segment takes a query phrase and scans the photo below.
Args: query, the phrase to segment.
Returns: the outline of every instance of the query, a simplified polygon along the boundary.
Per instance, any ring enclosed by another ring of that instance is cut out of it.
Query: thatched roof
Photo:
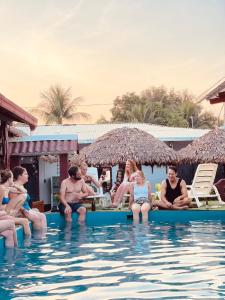
[[[225,130],[220,128],[215,129],[210,131],[201,137],[195,140],[190,144],[184,148],[178,151],[179,161],[181,163],[207,163],[211,162],[218,163],[225,163]]]
[[[70,166],[78,166],[83,162],[85,162],[85,159],[81,157],[81,155],[76,154],[78,153],[72,153],[74,154],[70,154],[68,157],[68,162]]]
[[[177,157],[176,152],[161,141],[144,131],[134,128],[123,127],[112,130],[100,137],[92,144],[82,149],[80,153],[81,159],[84,158],[88,165],[96,166],[105,165],[115,165],[119,163],[125,163],[127,159],[131,159],[135,160],[138,164],[159,165],[163,165],[177,162]]]

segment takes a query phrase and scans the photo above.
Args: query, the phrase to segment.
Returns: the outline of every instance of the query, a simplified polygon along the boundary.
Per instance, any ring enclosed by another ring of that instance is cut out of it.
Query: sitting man
[[[59,207],[60,213],[65,214],[66,219],[67,223],[72,221],[72,213],[76,211],[79,215],[78,221],[85,221],[86,213],[86,209],[81,203],[83,198],[87,197],[88,195],[85,182],[84,181],[81,177],[80,170],[78,167],[72,166],[68,171],[69,177],[66,179],[62,181],[60,191],[60,202]]]
[[[186,185],[185,181],[177,177],[177,170],[176,166],[169,166],[168,169],[167,179],[161,182],[161,200],[154,203],[160,208],[180,210],[184,209],[188,209],[189,205],[190,205],[191,199],[188,198],[188,194]]]

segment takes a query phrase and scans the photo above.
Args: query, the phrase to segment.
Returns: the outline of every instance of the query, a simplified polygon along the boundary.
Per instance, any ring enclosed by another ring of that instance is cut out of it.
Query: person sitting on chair
[[[177,177],[177,170],[176,166],[169,166],[168,168],[167,179],[161,182],[161,188],[160,201],[155,202],[159,208],[180,210],[184,209],[188,209],[189,206],[192,200],[188,198],[188,194],[186,184],[184,180]]]

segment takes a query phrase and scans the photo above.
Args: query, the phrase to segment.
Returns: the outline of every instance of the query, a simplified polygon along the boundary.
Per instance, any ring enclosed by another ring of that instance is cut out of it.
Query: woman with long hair
[[[135,180],[130,186],[130,201],[129,205],[132,210],[133,214],[133,219],[135,223],[139,223],[139,217],[140,211],[142,214],[142,221],[145,222],[148,220],[148,213],[151,207],[151,187],[150,183],[146,180],[143,172],[141,171],[137,171],[135,176]]]
[[[29,176],[26,169],[20,166],[16,166],[13,170],[14,182],[13,188],[10,191],[9,197],[13,199],[15,197],[19,195],[24,195],[25,197],[25,201],[21,210],[24,216],[33,223],[33,227],[35,230],[39,230],[46,229],[47,227],[47,223],[45,214],[40,212],[39,211],[35,209],[31,209],[29,205],[29,200],[30,198],[28,194],[26,188],[25,190],[24,185],[27,181],[28,183],[28,178]]]
[[[12,172],[8,169],[0,171],[0,209],[1,211],[5,211],[2,215],[1,219],[8,220],[15,222],[15,224],[23,226],[24,232],[25,235],[29,237],[31,234],[29,223],[29,222],[26,218],[22,218],[18,217],[17,216],[25,200],[25,198],[23,195],[19,195],[12,200],[9,199],[9,190],[13,185],[13,176]]]
[[[121,202],[124,195],[129,192],[130,182],[133,182],[135,177],[135,174],[138,170],[136,163],[134,160],[129,159],[126,161],[125,170],[123,181],[118,188],[114,197],[113,206],[115,206],[117,207],[120,203]]]

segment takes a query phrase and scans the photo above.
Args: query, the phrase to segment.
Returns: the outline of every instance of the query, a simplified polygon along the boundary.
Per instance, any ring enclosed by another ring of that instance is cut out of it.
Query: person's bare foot
[[[173,209],[176,210],[187,210],[189,207],[187,205],[183,206],[177,206],[173,205]]]

